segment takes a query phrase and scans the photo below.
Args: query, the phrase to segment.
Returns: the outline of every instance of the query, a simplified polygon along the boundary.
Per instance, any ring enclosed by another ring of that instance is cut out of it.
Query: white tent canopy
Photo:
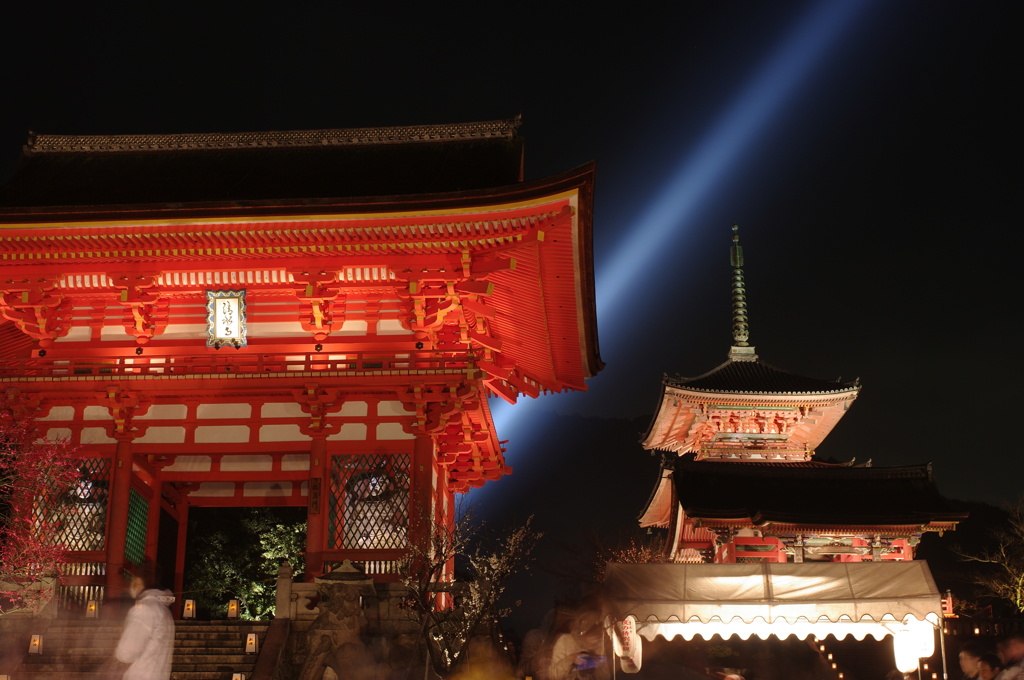
[[[880,639],[891,634],[896,638],[897,655],[912,658],[931,655],[935,629],[941,619],[941,597],[925,561],[904,561],[900,562],[823,563],[675,564],[608,564],[605,581],[606,606],[620,658],[639,648],[637,634],[650,640],[659,635],[669,638],[719,635],[800,637],[833,635],[861,639],[869,635]],[[621,640],[628,642],[623,650]]]

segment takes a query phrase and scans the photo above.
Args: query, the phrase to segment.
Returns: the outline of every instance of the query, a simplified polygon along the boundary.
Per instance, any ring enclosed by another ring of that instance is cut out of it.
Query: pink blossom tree
[[[48,580],[60,577],[66,549],[59,541],[61,526],[59,507],[67,502],[71,490],[79,478],[79,464],[74,448],[64,441],[50,441],[38,438],[38,429],[31,415],[31,405],[13,389],[4,389],[0,395],[0,613],[21,610],[37,611],[46,603],[51,591],[47,585]]]

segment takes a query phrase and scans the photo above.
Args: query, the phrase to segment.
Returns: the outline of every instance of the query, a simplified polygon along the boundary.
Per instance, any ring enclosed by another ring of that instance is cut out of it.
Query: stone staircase
[[[43,634],[42,654],[25,654],[20,666],[11,673],[11,680],[107,680],[102,673],[104,663],[110,660],[121,633],[121,624],[100,620],[59,620],[52,621]],[[176,621],[175,644],[171,680],[232,680],[233,673],[243,673],[246,680],[251,680],[258,654],[245,654],[246,635],[254,632],[258,637],[261,649],[269,623],[245,621]]]

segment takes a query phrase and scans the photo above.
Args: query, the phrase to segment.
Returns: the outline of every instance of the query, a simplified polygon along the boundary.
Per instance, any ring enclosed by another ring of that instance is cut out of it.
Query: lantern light
[[[98,602],[95,600],[88,600],[85,613],[85,618],[97,618],[98,612]]]
[[[186,599],[184,603],[184,608],[182,614],[182,619],[194,619],[196,615],[196,601],[193,599]]]
[[[239,599],[231,599],[228,604],[227,617],[229,619],[239,619]]]
[[[42,646],[42,635],[32,635],[30,641],[29,650],[29,654],[41,654]]]
[[[232,674],[232,680],[245,680],[245,674],[240,672],[236,672]]]
[[[258,638],[257,634],[253,633],[249,633],[246,637],[245,654],[256,654],[258,651]]]

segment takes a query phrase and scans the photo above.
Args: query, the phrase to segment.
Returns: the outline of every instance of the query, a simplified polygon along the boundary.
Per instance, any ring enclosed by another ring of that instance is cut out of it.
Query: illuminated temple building
[[[665,378],[657,411],[642,443],[645,449],[665,452],[660,479],[640,519],[641,526],[668,529],[667,553],[672,561],[730,563],[752,561],[781,562],[911,560],[922,533],[952,530],[965,515],[952,510],[935,486],[930,466],[876,467],[870,464],[831,463],[815,460],[815,451],[858,396],[859,383],[821,380],[792,374],[763,362],[749,343],[741,247],[736,232],[732,249],[733,343],[726,362],[697,378]]]
[[[733,345],[725,363],[696,378],[666,378],[652,423],[642,442],[645,449],[663,451],[661,475],[639,521],[642,527],[665,529],[664,561],[608,564],[604,583],[605,609],[613,628],[613,649],[624,673],[641,671],[643,639],[758,637],[762,639],[893,638],[894,664],[904,673],[918,668],[921,661],[941,664],[943,603],[927,564],[913,556],[922,533],[951,530],[967,515],[954,511],[938,492],[929,466],[881,467],[815,461],[816,449],[858,396],[858,383],[811,379],[780,370],[761,360],[749,342],[742,255],[735,226],[732,250]],[[775,654],[788,655],[783,647],[773,647]]]
[[[118,595],[125,572],[150,559],[175,575],[175,590],[181,591],[190,507],[294,506],[308,509],[307,576],[316,576],[347,559],[379,581],[395,580],[399,564],[432,523],[451,524],[454,496],[510,473],[487,403],[491,395],[510,401],[548,391],[582,390],[602,366],[597,347],[591,248],[593,165],[531,182],[523,179],[523,142],[516,119],[466,124],[258,133],[29,137],[13,179],[0,190],[0,374],[22,416],[36,419],[48,435],[79,445],[85,479],[63,521],[69,553],[64,590],[66,601]]]

